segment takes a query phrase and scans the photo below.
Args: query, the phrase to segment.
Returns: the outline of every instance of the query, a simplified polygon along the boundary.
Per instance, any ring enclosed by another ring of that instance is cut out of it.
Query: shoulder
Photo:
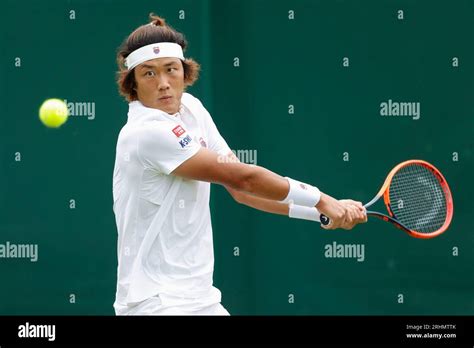
[[[185,91],[182,95],[182,101],[183,103],[188,102],[195,102],[200,103],[202,104],[200,100],[191,94],[186,92]]]
[[[178,126],[179,126],[180,123],[176,121],[168,120],[152,120],[145,122],[140,126],[138,130],[140,134],[147,134],[152,133],[150,134],[160,133],[158,134],[165,133],[172,133],[172,129]]]
[[[183,93],[181,101],[184,106],[185,106],[193,111],[200,110],[198,111],[203,111],[207,112],[207,110],[201,101],[201,100],[196,97],[195,97],[189,93]]]
[[[188,93],[183,93],[182,99],[182,103],[196,118],[202,122],[208,123],[212,118],[209,112],[200,100],[192,95]]]
[[[160,121],[154,120],[152,121],[148,121],[139,126],[135,128],[133,134],[137,139],[142,146],[150,145],[148,146],[163,145],[174,143],[180,137],[183,132],[183,130],[179,123],[171,121]]]

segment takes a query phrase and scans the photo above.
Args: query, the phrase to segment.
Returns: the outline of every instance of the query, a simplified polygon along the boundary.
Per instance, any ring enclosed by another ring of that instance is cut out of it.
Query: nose
[[[158,74],[158,79],[157,83],[159,91],[160,90],[166,90],[170,88],[170,85],[167,78],[164,76],[160,74],[159,76]]]

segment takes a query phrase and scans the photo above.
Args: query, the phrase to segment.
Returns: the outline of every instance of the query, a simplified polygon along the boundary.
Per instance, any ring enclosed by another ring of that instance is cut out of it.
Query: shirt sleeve
[[[173,122],[161,121],[154,121],[146,125],[140,132],[138,136],[138,155],[143,164],[160,172],[168,175],[180,165],[197,153],[201,146],[194,140],[192,134],[185,130],[185,126]]]
[[[227,155],[232,151],[225,140],[220,133],[217,128],[210,114],[206,111],[206,124],[208,135],[209,149],[222,155]]]

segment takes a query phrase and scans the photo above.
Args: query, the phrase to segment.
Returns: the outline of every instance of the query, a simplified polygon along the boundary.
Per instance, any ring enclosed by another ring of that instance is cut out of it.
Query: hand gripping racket
[[[445,179],[438,169],[429,163],[421,160],[409,160],[399,164],[391,170],[379,192],[371,201],[364,205],[366,209],[379,200],[382,196],[389,215],[375,211],[366,210],[367,216],[374,216],[393,224],[413,237],[426,239],[435,237],[446,231],[451,222],[453,214],[453,202],[451,192]],[[329,225],[330,219],[321,213],[320,221],[324,225]]]

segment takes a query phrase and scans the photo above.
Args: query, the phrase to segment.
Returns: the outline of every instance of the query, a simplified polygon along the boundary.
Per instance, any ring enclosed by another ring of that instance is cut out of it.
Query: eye
[[[174,67],[170,67],[169,69],[168,67],[168,72],[174,72],[178,70],[178,69]]]
[[[149,70],[145,72],[144,76],[150,77],[155,75],[154,71],[150,70]]]

